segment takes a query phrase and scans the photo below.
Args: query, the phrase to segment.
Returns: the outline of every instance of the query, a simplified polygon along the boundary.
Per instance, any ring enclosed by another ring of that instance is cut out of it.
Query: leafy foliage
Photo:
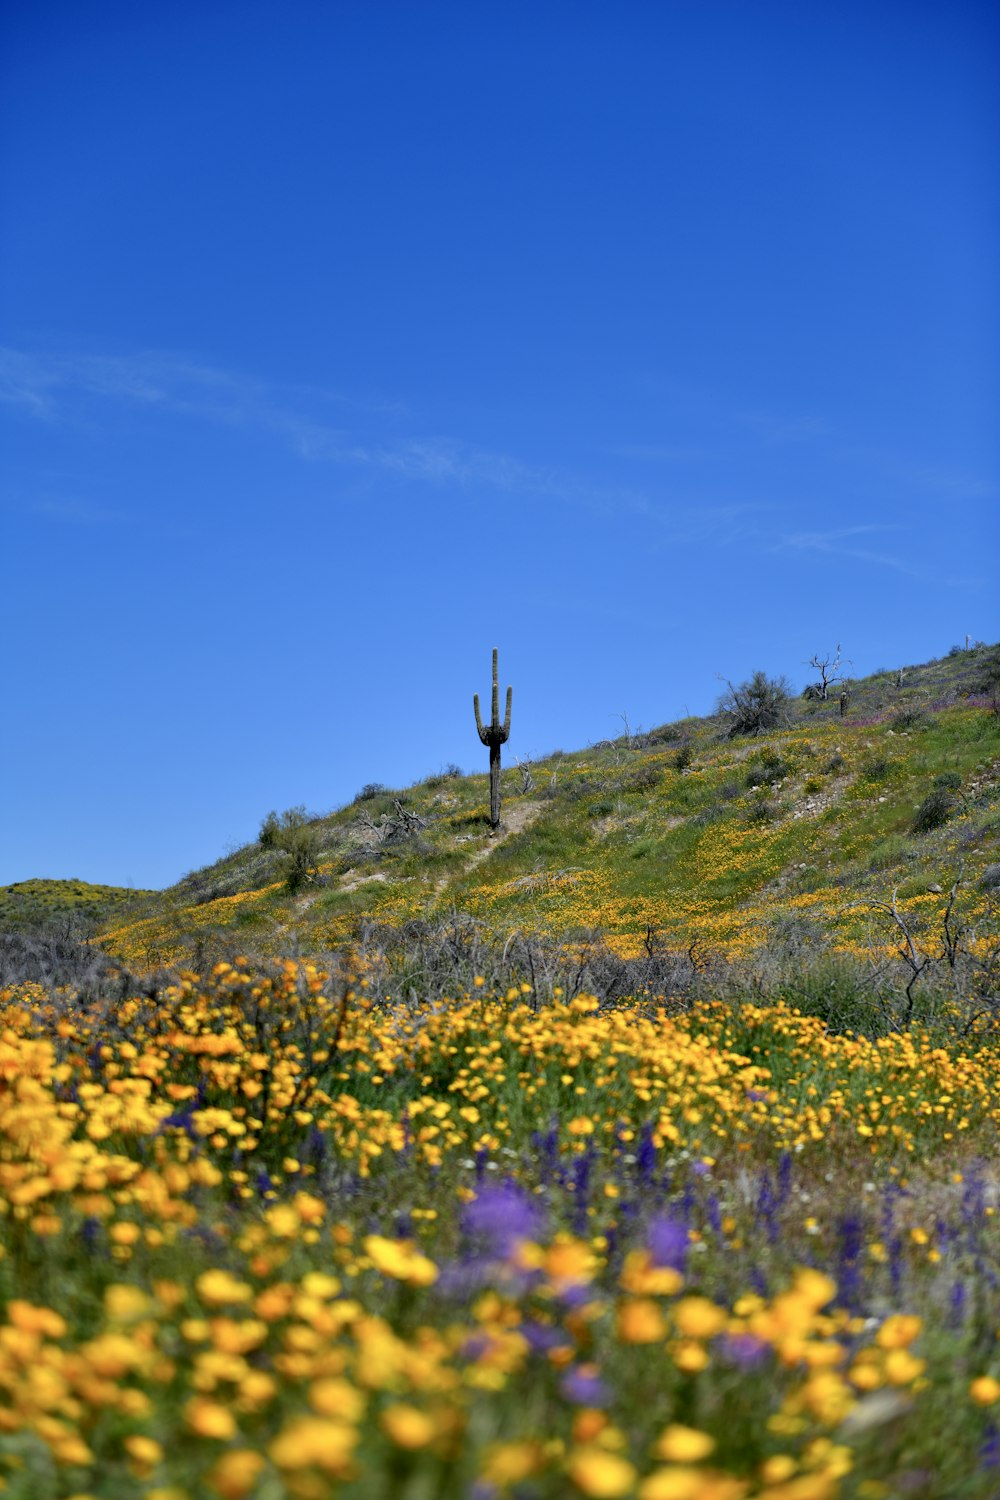
[[[303,805],[286,810],[280,815],[273,811],[267,814],[261,825],[258,841],[263,848],[281,853],[284,857],[280,867],[288,891],[294,893],[316,877],[321,847],[319,833],[314,821],[310,820]]]
[[[915,833],[925,833],[941,827],[951,819],[958,810],[960,804],[959,800],[947,786],[936,786],[923,800],[914,818],[912,827]]]
[[[719,710],[728,720],[728,732],[730,736],[756,736],[788,725],[791,719],[792,703],[792,687],[785,677],[771,678],[762,671],[758,671],[738,686],[728,682],[726,692],[719,700]]]

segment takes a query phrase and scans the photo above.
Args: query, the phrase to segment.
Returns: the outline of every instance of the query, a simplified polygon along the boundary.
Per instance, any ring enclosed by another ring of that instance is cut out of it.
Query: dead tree
[[[841,656],[841,647],[838,642],[834,655],[821,656],[817,653],[806,663],[820,673],[820,681],[817,685],[819,699],[824,702],[828,700],[829,688],[842,679],[841,668],[851,664]]]

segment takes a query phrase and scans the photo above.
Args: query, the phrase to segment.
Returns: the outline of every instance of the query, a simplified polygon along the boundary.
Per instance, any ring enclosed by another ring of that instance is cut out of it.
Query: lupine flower
[[[683,1274],[685,1268],[689,1243],[689,1236],[686,1226],[668,1217],[658,1217],[650,1223],[647,1235],[647,1241],[654,1266],[670,1268]]]

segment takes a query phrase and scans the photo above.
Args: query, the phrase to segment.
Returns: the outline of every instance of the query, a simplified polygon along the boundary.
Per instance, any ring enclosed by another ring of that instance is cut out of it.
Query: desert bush
[[[368,782],[361,788],[354,798],[355,803],[373,800],[378,797],[387,795],[390,789],[385,785],[379,782]]]
[[[972,693],[995,697],[1000,696],[1000,646],[993,646],[976,652],[976,671],[971,687]]]
[[[771,730],[787,726],[791,719],[791,687],[785,677],[769,678],[763,671],[757,671],[746,681],[738,685],[727,683],[727,691],[719,700],[718,709],[729,721],[727,730],[729,737],[756,736]]]
[[[768,750],[751,764],[747,770],[745,780],[747,787],[754,788],[782,780],[790,774],[792,767],[782,756],[773,750]]]
[[[948,787],[935,787],[923,801],[917,811],[912,824],[912,832],[917,833],[928,832],[942,826],[953,816],[960,806],[959,800]]]
[[[873,872],[892,868],[901,863],[913,850],[906,835],[892,834],[881,840],[870,852],[867,868]]]
[[[904,732],[925,726],[928,721],[927,716],[922,710],[915,708],[910,708],[902,711],[894,716],[890,722],[890,727],[895,730]]]
[[[822,769],[824,774],[831,775],[837,775],[844,771],[846,764],[846,760],[841,752],[837,751],[828,759]]]
[[[780,810],[779,805],[774,801],[765,797],[758,797],[752,800],[746,812],[747,821],[752,824],[766,824],[774,821],[778,815]]]
[[[283,855],[278,869],[290,892],[295,892],[316,876],[320,844],[318,829],[309,821],[304,805],[285,810],[281,815],[273,811],[263,819],[258,840],[264,849]]]
[[[281,822],[276,811],[272,810],[263,819],[259,830],[258,841],[263,849],[273,849],[277,846],[277,842],[281,829]]]
[[[673,765],[678,771],[682,771],[690,767],[694,758],[694,751],[691,743],[684,743],[677,751],[673,759]]]
[[[961,790],[962,782],[961,776],[958,772],[952,771],[947,771],[936,776],[934,782],[934,787],[955,791]]]
[[[636,794],[652,789],[659,784],[661,777],[660,769],[651,765],[646,765],[629,774],[622,780],[621,789],[625,794]]]
[[[561,776],[549,782],[541,791],[540,795],[547,799],[558,800],[568,803],[578,802],[607,790],[607,782],[598,780],[588,775]]]
[[[814,795],[822,791],[823,787],[822,781],[816,777],[809,777],[805,782],[803,788],[804,792],[808,795]]]
[[[676,743],[681,737],[682,731],[677,725],[669,724],[649,732],[647,738],[649,745]]]
[[[894,768],[893,762],[883,755],[875,755],[867,758],[863,763],[860,769],[860,776],[863,780],[875,783],[884,781],[890,777]]]

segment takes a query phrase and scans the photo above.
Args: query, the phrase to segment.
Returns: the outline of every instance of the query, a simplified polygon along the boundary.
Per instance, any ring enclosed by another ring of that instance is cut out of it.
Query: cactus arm
[[[508,739],[510,730],[511,713],[512,703],[512,687],[508,686],[506,698],[506,708],[504,720],[501,733],[504,743]]]
[[[479,694],[474,694],[474,706],[477,729],[480,740],[484,745],[488,743],[488,732],[485,728],[482,721],[480,709]]]

